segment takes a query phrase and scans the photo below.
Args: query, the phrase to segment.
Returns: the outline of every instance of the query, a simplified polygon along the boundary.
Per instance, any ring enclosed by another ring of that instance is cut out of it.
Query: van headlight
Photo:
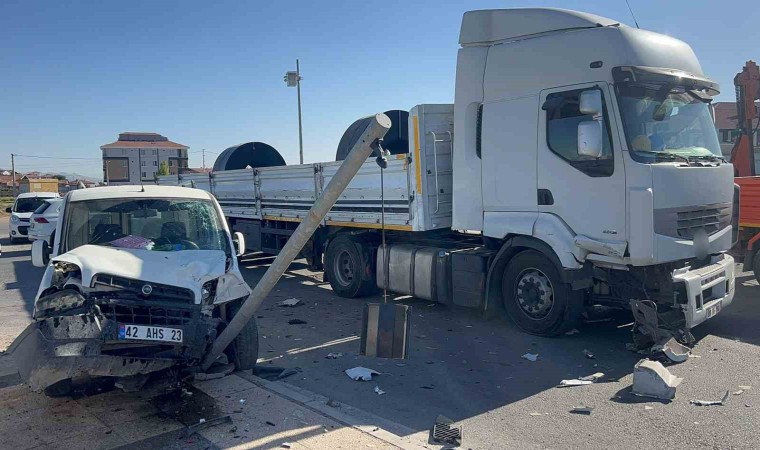
[[[208,304],[213,303],[216,295],[216,291],[218,279],[214,279],[207,282],[203,284],[201,291],[202,297],[202,302]]]
[[[20,219],[19,218],[18,216],[12,215],[10,220],[12,224],[13,223],[18,223]]]

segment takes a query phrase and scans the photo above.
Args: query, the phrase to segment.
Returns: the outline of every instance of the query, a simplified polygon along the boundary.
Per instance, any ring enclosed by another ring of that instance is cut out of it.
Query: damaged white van
[[[241,233],[231,235],[219,205],[209,193],[197,189],[159,186],[114,186],[71,191],[64,199],[52,250],[44,240],[35,241],[32,250],[33,265],[46,267],[35,301],[34,321],[14,342],[10,348],[22,377],[33,389],[61,393],[76,379],[105,376],[120,378],[122,383],[141,384],[147,374],[177,365],[188,367],[197,366],[217,336],[251,291],[240,273],[236,256],[243,253],[245,245]],[[227,351],[228,358],[240,369],[254,368],[258,353],[258,340],[255,320],[251,320]]]

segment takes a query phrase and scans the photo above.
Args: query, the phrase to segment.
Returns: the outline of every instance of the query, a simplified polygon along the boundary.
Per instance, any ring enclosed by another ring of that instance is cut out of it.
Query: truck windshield
[[[708,104],[698,93],[670,85],[626,83],[615,85],[626,138],[631,155],[636,161],[648,163],[678,158],[683,159],[717,159],[722,157],[718,138]]]
[[[214,205],[208,201],[189,199],[127,199],[102,199],[72,202],[67,206],[63,244],[65,252],[86,244],[159,251],[206,250],[220,250],[230,253],[227,238]]]
[[[23,213],[29,213],[33,212],[38,208],[45,202],[45,198],[37,197],[30,197],[26,198],[19,198],[17,199],[12,212]]]

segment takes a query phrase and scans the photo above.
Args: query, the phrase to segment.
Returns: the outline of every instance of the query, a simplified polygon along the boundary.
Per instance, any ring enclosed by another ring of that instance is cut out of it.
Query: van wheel
[[[374,269],[372,262],[372,253],[368,242],[360,236],[352,235],[339,235],[329,243],[325,256],[325,265],[324,269],[334,292],[341,297],[350,298],[362,297],[370,294],[377,290]]]
[[[225,353],[230,361],[234,363],[237,370],[247,370],[255,368],[258,357],[258,331],[255,317],[252,317],[250,321],[246,324],[238,335],[232,342],[225,351]],[[231,320],[241,307],[237,302],[233,305],[230,305],[228,312],[228,320]]]
[[[580,317],[583,307],[583,291],[572,291],[569,284],[562,282],[559,272],[554,263],[538,251],[528,250],[516,255],[508,264],[502,280],[502,295],[506,311],[519,328],[531,334],[543,336],[558,336],[573,327]]]

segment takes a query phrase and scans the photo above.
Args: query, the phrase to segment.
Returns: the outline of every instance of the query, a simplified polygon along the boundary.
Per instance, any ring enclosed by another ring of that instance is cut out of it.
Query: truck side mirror
[[[595,89],[590,89],[592,90],[587,90],[580,93],[579,108],[581,113],[587,115],[599,115],[603,113],[602,96],[601,90]]]
[[[45,267],[48,265],[50,256],[50,249],[47,243],[44,239],[38,239],[33,241],[31,250],[32,262],[35,267]]]
[[[242,256],[245,252],[245,240],[244,235],[240,232],[235,232],[232,239],[235,247],[236,256]]]
[[[603,148],[602,141],[603,143],[603,125],[601,121],[593,120],[591,121],[586,121],[578,123],[577,142],[577,150],[579,156],[585,156],[595,158],[599,158],[602,156]]]

